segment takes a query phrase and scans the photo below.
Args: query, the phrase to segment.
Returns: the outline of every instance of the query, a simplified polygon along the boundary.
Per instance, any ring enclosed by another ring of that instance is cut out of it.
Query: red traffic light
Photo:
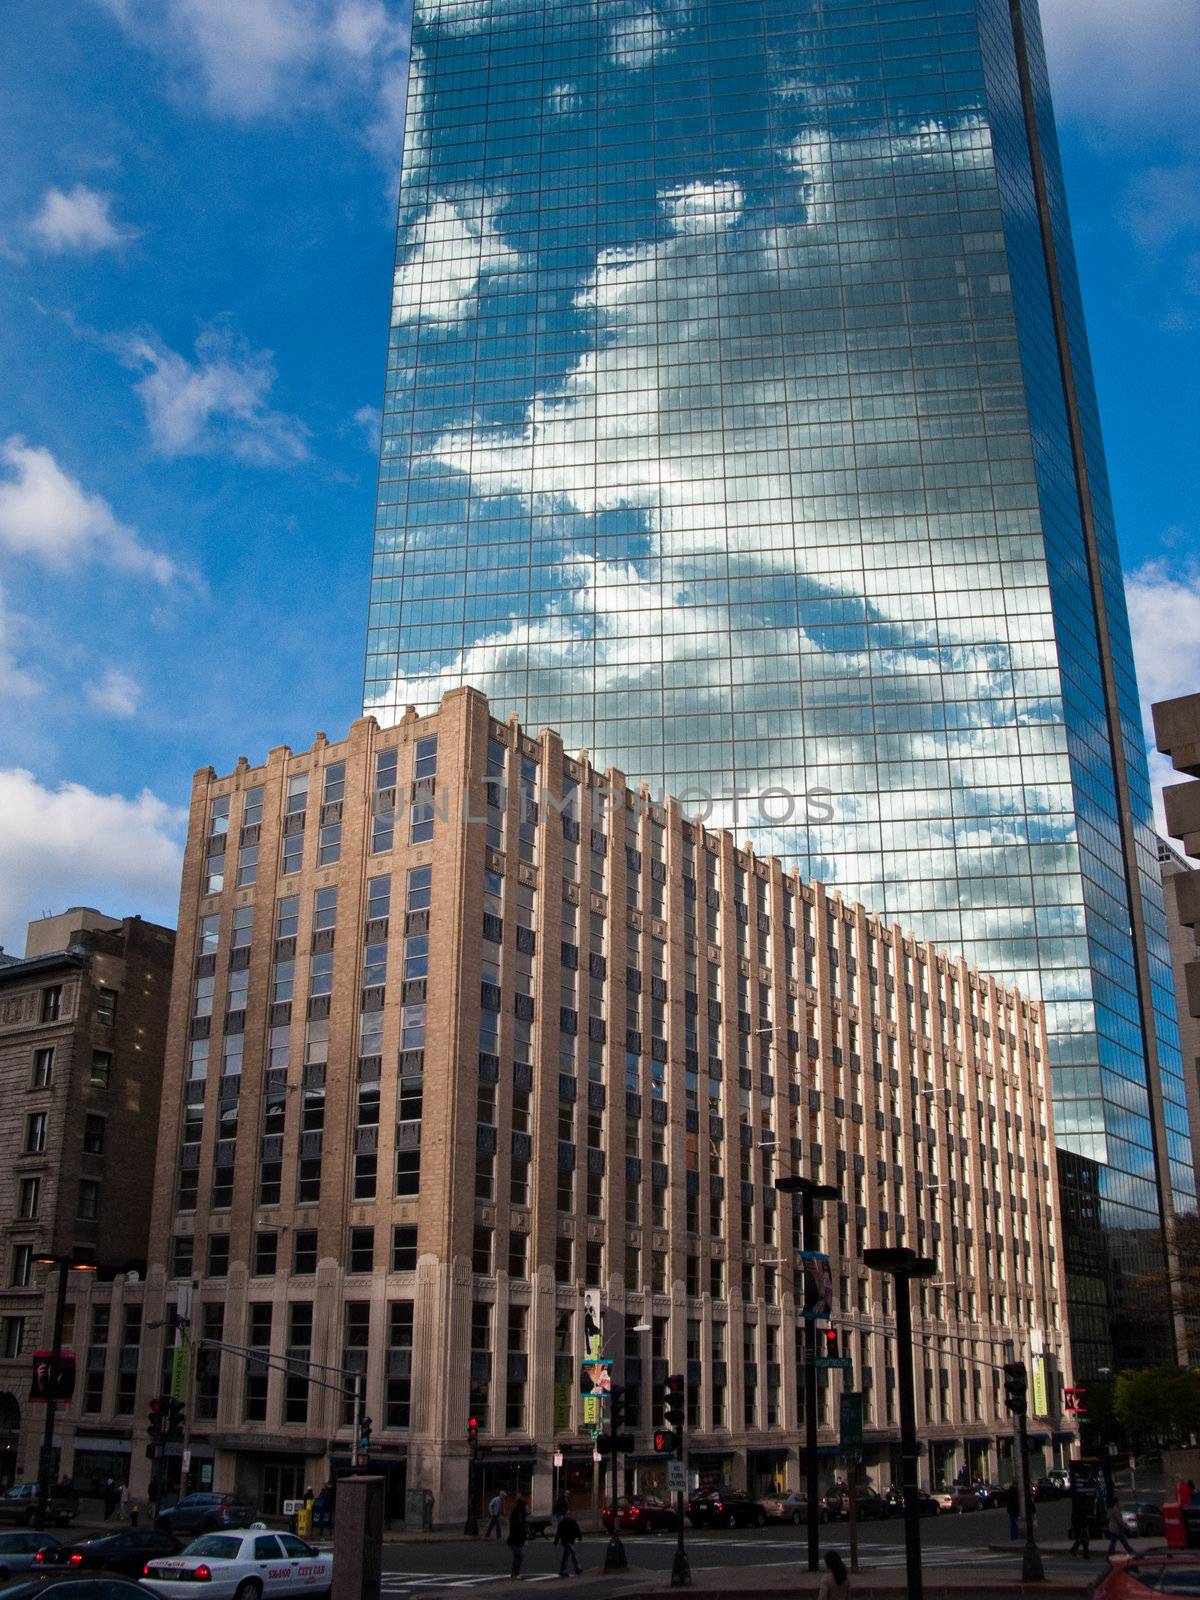
[[[838,1337],[837,1331],[833,1328],[825,1329],[825,1338],[828,1352],[832,1354],[836,1352]]]

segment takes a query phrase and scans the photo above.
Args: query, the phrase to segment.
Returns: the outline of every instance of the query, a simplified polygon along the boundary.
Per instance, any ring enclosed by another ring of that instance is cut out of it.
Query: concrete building
[[[451,690],[433,715],[357,721],[343,740],[194,778],[143,1325],[160,1325],[171,1303],[190,1300],[193,1332],[221,1343],[190,1405],[192,1470],[268,1509],[350,1459],[352,1410],[338,1374],[362,1374],[374,1463],[388,1474],[391,1515],[403,1514],[405,1489],[431,1489],[438,1522],[461,1519],[468,1494],[468,1417],[480,1424],[475,1494],[518,1485],[547,1506],[555,1467],[581,1507],[596,1493],[588,1408],[579,1383],[591,1325],[630,1393],[637,1448],[626,1468],[630,1487],[661,1487],[665,1468],[652,1451],[657,1386],[671,1370],[688,1374],[692,1479],[765,1485],[799,1480],[802,1324],[796,1315],[800,1221],[772,1186],[777,1175],[817,1173],[842,1190],[823,1225],[844,1341],[866,1399],[867,1465],[890,1482],[899,1430],[886,1287],[861,1267],[864,1246],[901,1240],[937,1256],[943,1270],[918,1305],[918,1398],[930,1477],[997,1471],[1009,1436],[997,1371],[1008,1340],[1036,1363],[1034,1435],[1046,1455],[1070,1436],[1058,1424],[1065,1335],[1042,1008],[754,851],[566,755],[557,735],[494,721],[481,693]],[[839,1375],[821,1374],[821,1445],[834,1448]],[[136,1412],[140,1422],[165,1365],[148,1342]]]
[[[27,1404],[33,1351],[52,1338],[54,1274],[35,1264],[34,1256],[49,1252],[92,1263],[98,1272],[73,1275],[63,1345],[70,1349],[108,1322],[83,1310],[112,1300],[114,1278],[145,1269],[150,1221],[150,1175],[154,1166],[174,941],[173,931],[135,918],[116,919],[82,907],[29,924],[25,957],[0,964],[0,1217],[3,1228],[3,1265],[0,1283],[0,1476],[6,1483],[36,1475],[44,1410]],[[82,1420],[86,1396],[96,1388],[91,1363],[77,1352],[76,1398],[60,1410],[55,1440],[59,1467],[86,1475],[128,1475],[129,1429],[100,1429],[95,1440]],[[123,1384],[132,1408],[136,1359]]]
[[[1200,870],[1194,862],[1200,858],[1200,783],[1186,782],[1163,789],[1168,832],[1183,846],[1182,852],[1161,840],[1159,854],[1179,1021],[1181,1053],[1188,1093],[1193,1149],[1200,1156]],[[1152,708],[1157,748],[1171,759],[1176,771],[1200,779],[1200,693],[1160,703]]]

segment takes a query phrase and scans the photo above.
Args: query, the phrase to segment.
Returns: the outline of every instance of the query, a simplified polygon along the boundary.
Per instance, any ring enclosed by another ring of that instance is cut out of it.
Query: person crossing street
[[[555,1532],[554,1543],[562,1547],[559,1576],[564,1577],[568,1576],[568,1561],[573,1565],[575,1575],[579,1575],[582,1569],[575,1550],[576,1543],[582,1539],[582,1532],[577,1521],[568,1511],[562,1517]]]

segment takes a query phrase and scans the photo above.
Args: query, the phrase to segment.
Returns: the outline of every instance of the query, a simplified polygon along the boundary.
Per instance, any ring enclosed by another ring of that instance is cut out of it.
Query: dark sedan
[[[856,1520],[883,1519],[895,1514],[893,1506],[875,1490],[867,1486],[859,1486],[856,1497]],[[825,1494],[822,1503],[829,1521],[848,1520],[850,1504],[849,1490],[841,1486],[836,1486]]]
[[[63,1572],[103,1572],[140,1579],[145,1562],[154,1558],[173,1555],[182,1549],[180,1542],[168,1534],[151,1529],[128,1529],[95,1538],[62,1544],[37,1553],[33,1569],[35,1573],[53,1575]]]
[[[1126,1502],[1121,1504],[1120,1510],[1121,1518],[1127,1533],[1137,1536],[1155,1537],[1163,1535],[1165,1530],[1164,1518],[1161,1506],[1150,1502]]]
[[[49,1592],[53,1594],[55,1600],[146,1600],[147,1591],[137,1584],[118,1576],[101,1572],[78,1575],[64,1571],[60,1574],[49,1574],[34,1582],[23,1581],[4,1590],[4,1600],[38,1600]]]
[[[638,1495],[618,1502],[615,1514],[612,1505],[605,1506],[601,1514],[604,1527],[611,1533],[615,1523],[619,1531],[648,1534],[660,1531],[674,1532],[678,1526],[675,1509],[655,1496]]]
[[[172,1506],[161,1511],[155,1519],[155,1528],[171,1533],[192,1534],[222,1531],[228,1529],[249,1527],[257,1518],[257,1512],[235,1494],[219,1492],[192,1493]]]
[[[60,1541],[49,1533],[30,1530],[0,1532],[0,1581],[7,1581],[15,1573],[23,1573],[31,1569],[39,1552],[56,1547]]]
[[[1033,1484],[1031,1490],[1032,1499],[1037,1503],[1045,1503],[1069,1497],[1069,1489],[1051,1477],[1040,1477]]]
[[[734,1527],[750,1526],[761,1528],[766,1526],[768,1519],[766,1510],[761,1502],[742,1491],[708,1491],[692,1497],[688,1502],[687,1515],[693,1526]]]

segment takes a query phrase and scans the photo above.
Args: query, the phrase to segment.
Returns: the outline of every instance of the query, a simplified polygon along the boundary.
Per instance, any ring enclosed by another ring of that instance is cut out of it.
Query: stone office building
[[[392,1515],[402,1514],[404,1490],[431,1489],[438,1523],[462,1518],[468,1494],[468,1418],[479,1424],[475,1495],[518,1486],[547,1507],[554,1470],[584,1508],[598,1491],[580,1379],[587,1293],[615,1379],[628,1387],[636,1443],[623,1486],[650,1491],[666,1476],[652,1449],[657,1384],[672,1370],[687,1373],[691,1478],[761,1487],[799,1480],[802,1409],[799,1220],[773,1180],[799,1171],[838,1184],[823,1222],[844,1345],[865,1398],[867,1465],[878,1480],[892,1477],[899,1425],[887,1287],[862,1268],[863,1247],[899,1240],[936,1256],[942,1270],[918,1304],[918,1401],[930,1478],[999,1470],[1008,1434],[997,1369],[1009,1342],[1037,1364],[1036,1449],[1061,1448],[1064,1318],[1043,1018],[1039,1006],[680,812],[565,754],[558,736],[494,720],[480,693],[465,687],[385,731],[365,717],[340,741],[196,776],[191,801],[145,1311],[148,1328],[190,1287],[193,1330],[226,1346],[197,1381],[191,1408],[193,1459],[267,1509],[350,1459],[352,1403],[337,1392],[341,1373],[362,1376],[373,1464],[387,1472]],[[833,1452],[841,1374],[821,1375],[821,1446]],[[138,1416],[161,1379],[158,1348],[147,1346]]]
[[[1200,869],[1194,864],[1200,857],[1200,781],[1200,733],[1200,693],[1158,703],[1152,708],[1157,748],[1170,758],[1176,770],[1193,781],[1169,785],[1163,792],[1168,833],[1181,844],[1184,855],[1161,839],[1159,854],[1179,1021],[1181,1053],[1187,1090],[1194,1155],[1200,1155]]]
[[[122,1380],[118,1351],[112,1348],[109,1418],[87,1417],[87,1402],[103,1384],[115,1283],[145,1268],[174,941],[174,932],[136,917],[117,919],[83,907],[29,924],[25,957],[0,964],[0,1220],[3,1231],[0,1288],[0,1480],[7,1483],[36,1476],[45,1410],[27,1403],[33,1350],[50,1344],[57,1273],[37,1265],[36,1256],[51,1253],[96,1267],[96,1272],[71,1273],[63,1343],[78,1357],[75,1400],[60,1409],[55,1432],[56,1465],[87,1484],[92,1477],[127,1479],[137,1360],[127,1358]],[[85,1341],[99,1354],[90,1360],[80,1353]]]

